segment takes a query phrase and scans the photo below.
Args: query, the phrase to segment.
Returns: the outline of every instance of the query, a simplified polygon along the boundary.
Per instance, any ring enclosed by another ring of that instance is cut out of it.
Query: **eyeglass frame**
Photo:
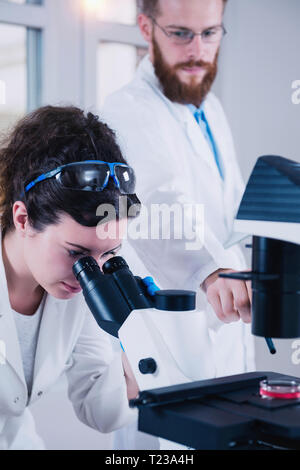
[[[202,34],[203,36],[203,33],[211,29],[216,28],[221,28],[223,32],[220,42],[227,33],[227,31],[225,28],[224,24],[222,23],[223,24],[219,25],[209,28],[207,28],[201,32],[193,32],[195,31],[188,29],[190,28],[182,28],[182,31],[184,31],[192,33],[192,37],[186,43],[178,44],[176,45],[187,45],[192,43],[196,35],[197,36],[201,36],[202,41],[207,44],[213,44],[218,43],[218,41],[214,41],[210,42],[204,40]],[[158,24],[154,17],[150,16],[149,17],[156,26],[170,39],[173,37],[171,32],[167,31],[165,28]]]

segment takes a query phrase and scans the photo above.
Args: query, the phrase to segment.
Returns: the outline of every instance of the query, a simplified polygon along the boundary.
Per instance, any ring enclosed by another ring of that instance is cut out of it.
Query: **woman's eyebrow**
[[[114,251],[116,251],[122,247],[122,244],[120,244],[116,247],[111,249],[104,253],[104,255],[110,253]]]
[[[90,252],[91,250],[87,248],[83,247],[80,245],[74,244],[66,241],[65,243],[69,244],[70,245],[78,248],[82,250],[83,251]]]
[[[80,246],[82,245],[73,244],[75,243],[65,242],[70,245],[78,248],[82,250],[82,251],[91,252],[91,250],[87,248]],[[104,255],[117,250],[121,248],[122,246],[122,244],[120,244],[116,247],[111,249],[104,253]]]

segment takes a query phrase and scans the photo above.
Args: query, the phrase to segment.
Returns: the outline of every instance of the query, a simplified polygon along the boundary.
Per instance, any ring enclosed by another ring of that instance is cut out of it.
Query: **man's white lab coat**
[[[238,208],[244,189],[244,185],[237,162],[231,133],[222,106],[213,94],[209,93],[204,103],[205,114],[221,156],[225,174],[225,181],[221,179],[212,151],[193,115],[187,106],[171,102],[164,95],[149,58],[147,55],[142,61],[132,82],[107,98],[100,116],[116,133],[123,155],[136,172],[137,182],[136,192],[142,203],[150,211],[153,204],[181,205],[200,204],[204,205],[204,244],[200,249],[186,250],[188,239],[143,239],[129,240],[130,244],[127,258],[130,266],[137,275],[141,260],[146,270],[140,274],[151,274],[162,288],[198,290],[198,307],[207,311],[207,325],[199,335],[199,341],[203,342],[206,353],[202,360],[208,362],[212,377],[237,373],[254,368],[253,342],[248,326],[241,322],[225,325],[219,322],[199,287],[209,274],[220,268],[230,268],[241,270],[246,268],[245,260],[240,247],[236,246],[226,250],[222,246],[230,237],[233,220]],[[198,223],[187,210],[185,220],[194,226]],[[210,364],[214,356],[214,367]],[[126,247],[122,253],[126,257]]]
[[[4,267],[0,249],[0,339],[2,343],[0,362],[0,450],[13,449],[43,449],[43,442],[36,433],[34,421],[27,406],[42,398],[65,371],[68,382],[68,394],[78,418],[85,424],[102,432],[109,432],[135,419],[136,411],[131,410],[128,405],[126,387],[120,354],[113,354],[110,341],[107,336],[98,326],[87,307],[82,294],[78,294],[69,300],[58,300],[48,294],[46,300],[40,326],[35,362],[34,377],[31,397],[29,398],[25,381],[17,331],[9,300]]]

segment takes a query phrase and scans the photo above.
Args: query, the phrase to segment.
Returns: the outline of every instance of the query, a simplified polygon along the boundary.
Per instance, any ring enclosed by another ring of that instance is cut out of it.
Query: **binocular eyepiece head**
[[[80,259],[73,265],[73,273],[81,286],[85,300],[99,326],[104,330],[110,334],[117,337],[119,329],[133,309],[153,308],[153,301],[145,296],[145,289],[140,278],[134,276],[130,270],[125,260],[121,257],[114,257],[107,261],[103,266],[101,270],[97,262],[93,257],[88,256]]]
[[[97,262],[92,256],[86,256],[79,259],[73,266],[73,272],[76,278],[79,280],[78,278],[83,271],[86,273],[88,272],[93,273],[97,273],[101,270]],[[117,271],[124,268],[129,270],[128,264],[126,262],[122,257],[113,257],[106,262],[102,267],[103,274],[112,274]]]

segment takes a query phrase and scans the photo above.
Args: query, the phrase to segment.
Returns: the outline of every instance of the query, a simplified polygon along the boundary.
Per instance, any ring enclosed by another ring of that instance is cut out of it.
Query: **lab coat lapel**
[[[5,358],[3,358],[6,364],[11,366],[13,368],[19,379],[25,386],[25,379],[24,375],[22,359],[16,327],[12,312],[11,313],[10,307],[4,304],[2,299],[0,306],[1,310],[0,327],[0,341],[3,341],[5,348]]]
[[[0,338],[5,344],[6,355],[5,359],[6,363],[12,367],[20,380],[25,384],[25,380],[22,360],[18,337],[17,331],[9,299],[5,271],[2,259],[2,254],[0,249],[1,260],[0,261],[0,311]],[[0,247],[1,245],[1,239],[0,241]]]
[[[233,141],[232,141],[230,129],[228,127],[228,132],[224,133],[224,121],[219,117],[211,106],[204,104],[204,111],[217,147],[223,167],[224,174],[223,189],[224,213],[225,215],[224,219],[230,232],[232,228],[234,210],[231,208],[235,207],[238,208],[239,201],[243,193],[244,184],[238,167],[236,163],[235,151]]]
[[[218,153],[220,158],[224,173],[224,181],[225,185],[228,176],[228,172],[230,169],[230,163],[229,158],[228,151],[231,147],[227,141],[224,137],[224,124],[222,124],[223,128],[221,130],[219,123],[219,117],[216,113],[214,109],[205,102],[204,105],[204,112],[217,148]],[[232,158],[234,157],[232,154]]]
[[[54,378],[53,371],[58,370],[62,353],[61,345],[57,344],[60,337],[61,325],[64,319],[64,314],[67,304],[66,300],[57,299],[48,294],[46,298],[40,327],[38,340],[35,359],[32,395],[33,397],[35,391],[42,386],[43,390],[52,383]]]
[[[179,105],[174,103],[173,106],[178,107],[180,106],[180,112],[184,127],[188,138],[191,144],[196,155],[200,157],[202,162],[206,163],[214,173],[219,173],[215,161],[215,159],[210,146],[201,130],[199,125],[191,112],[187,107],[183,105]]]

